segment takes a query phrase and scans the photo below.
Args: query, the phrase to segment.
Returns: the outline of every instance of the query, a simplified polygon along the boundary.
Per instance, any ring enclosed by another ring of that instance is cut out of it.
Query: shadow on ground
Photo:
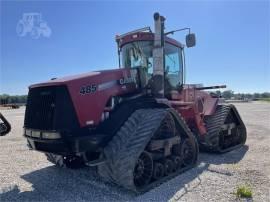
[[[133,193],[118,187],[111,184],[107,184],[101,181],[93,168],[86,168],[75,170],[57,168],[56,166],[50,166],[21,176],[22,179],[32,184],[33,191],[24,191],[19,189],[18,185],[16,185],[0,192],[0,201],[125,201],[129,200],[142,201],[140,200],[149,201],[167,201],[172,197],[182,188],[182,192],[178,197],[179,200],[189,191],[188,186],[189,182],[194,181],[199,186],[201,182],[200,178],[200,174],[205,171],[214,172],[218,172],[209,169],[209,165],[232,164],[239,162],[245,155],[248,150],[248,146],[246,145],[238,149],[221,155],[216,154],[200,153],[198,166],[153,189],[146,193],[140,195],[136,195]]]

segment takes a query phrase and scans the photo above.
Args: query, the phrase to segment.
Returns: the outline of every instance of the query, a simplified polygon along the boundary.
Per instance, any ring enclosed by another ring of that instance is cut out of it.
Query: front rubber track
[[[98,174],[105,180],[116,184],[127,189],[137,192],[144,192],[148,190],[152,187],[157,185],[172,176],[167,176],[160,180],[150,184],[144,187],[137,188],[134,183],[133,175],[134,168],[139,157],[146,147],[155,133],[158,129],[161,123],[165,117],[167,113],[171,113],[166,109],[141,109],[136,111],[135,111],[123,125],[117,133],[104,149],[103,155],[106,159],[105,163],[98,166]],[[196,155],[194,158],[194,163],[189,167],[192,167],[196,163],[197,157],[197,148],[194,147],[194,151],[196,151]],[[191,140],[194,144],[195,139],[191,134]],[[187,169],[189,168],[183,168],[182,171]],[[185,135],[189,137],[186,133]]]

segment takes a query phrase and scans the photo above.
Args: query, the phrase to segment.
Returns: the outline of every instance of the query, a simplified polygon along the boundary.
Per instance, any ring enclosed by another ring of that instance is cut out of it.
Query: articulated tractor
[[[189,30],[186,40],[187,48],[195,46],[195,34],[191,33],[189,28],[165,32],[165,17],[154,13],[154,32],[148,27],[136,30],[116,37],[119,59],[119,69],[115,69],[99,71],[61,78],[55,78],[46,82],[30,85],[25,116],[24,133],[30,149],[36,150],[44,153],[49,161],[61,167],[76,168],[83,166],[96,166],[98,174],[105,180],[136,192],[143,192],[193,167],[197,161],[199,148],[211,152],[223,153],[239,147],[246,142],[246,128],[237,110],[233,105],[225,104],[221,98],[204,90],[225,87],[221,86],[204,87],[200,85],[185,84],[184,79],[185,72],[184,45],[168,36],[175,32],[183,30]]]

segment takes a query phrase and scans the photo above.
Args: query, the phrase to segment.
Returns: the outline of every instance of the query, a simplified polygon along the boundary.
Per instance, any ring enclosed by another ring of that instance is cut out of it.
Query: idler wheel
[[[175,167],[174,165],[174,171],[179,170],[177,169],[181,168],[182,162],[182,160],[180,156],[172,156],[172,158],[171,158],[174,163]]]
[[[183,160],[183,165],[186,166],[191,165],[193,162],[194,157],[194,153],[193,148],[189,140],[190,139],[186,139],[182,142],[181,151],[181,156]]]
[[[151,155],[147,152],[144,151],[139,157],[135,166],[134,173],[134,183],[136,186],[137,187],[141,187],[146,185],[149,184],[150,181],[152,177],[153,171],[153,161]]]

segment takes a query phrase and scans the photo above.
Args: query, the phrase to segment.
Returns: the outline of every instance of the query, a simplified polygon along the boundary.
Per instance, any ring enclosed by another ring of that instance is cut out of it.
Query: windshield
[[[121,50],[122,56],[122,66],[126,68],[139,68],[137,67],[143,68],[146,70],[148,77],[151,77],[153,73],[153,59],[152,55],[153,47],[153,41],[138,41],[130,43],[123,46]],[[172,88],[176,88],[183,83],[182,80],[183,73],[182,56],[182,52],[181,48],[175,46],[168,43],[166,43],[165,46],[165,84],[168,80],[168,85]]]
[[[149,68],[152,67],[153,60],[152,55],[153,42],[147,41],[140,41],[136,42],[133,42],[126,45],[122,48],[122,52],[123,66],[126,67],[130,67],[134,68],[139,67]]]

